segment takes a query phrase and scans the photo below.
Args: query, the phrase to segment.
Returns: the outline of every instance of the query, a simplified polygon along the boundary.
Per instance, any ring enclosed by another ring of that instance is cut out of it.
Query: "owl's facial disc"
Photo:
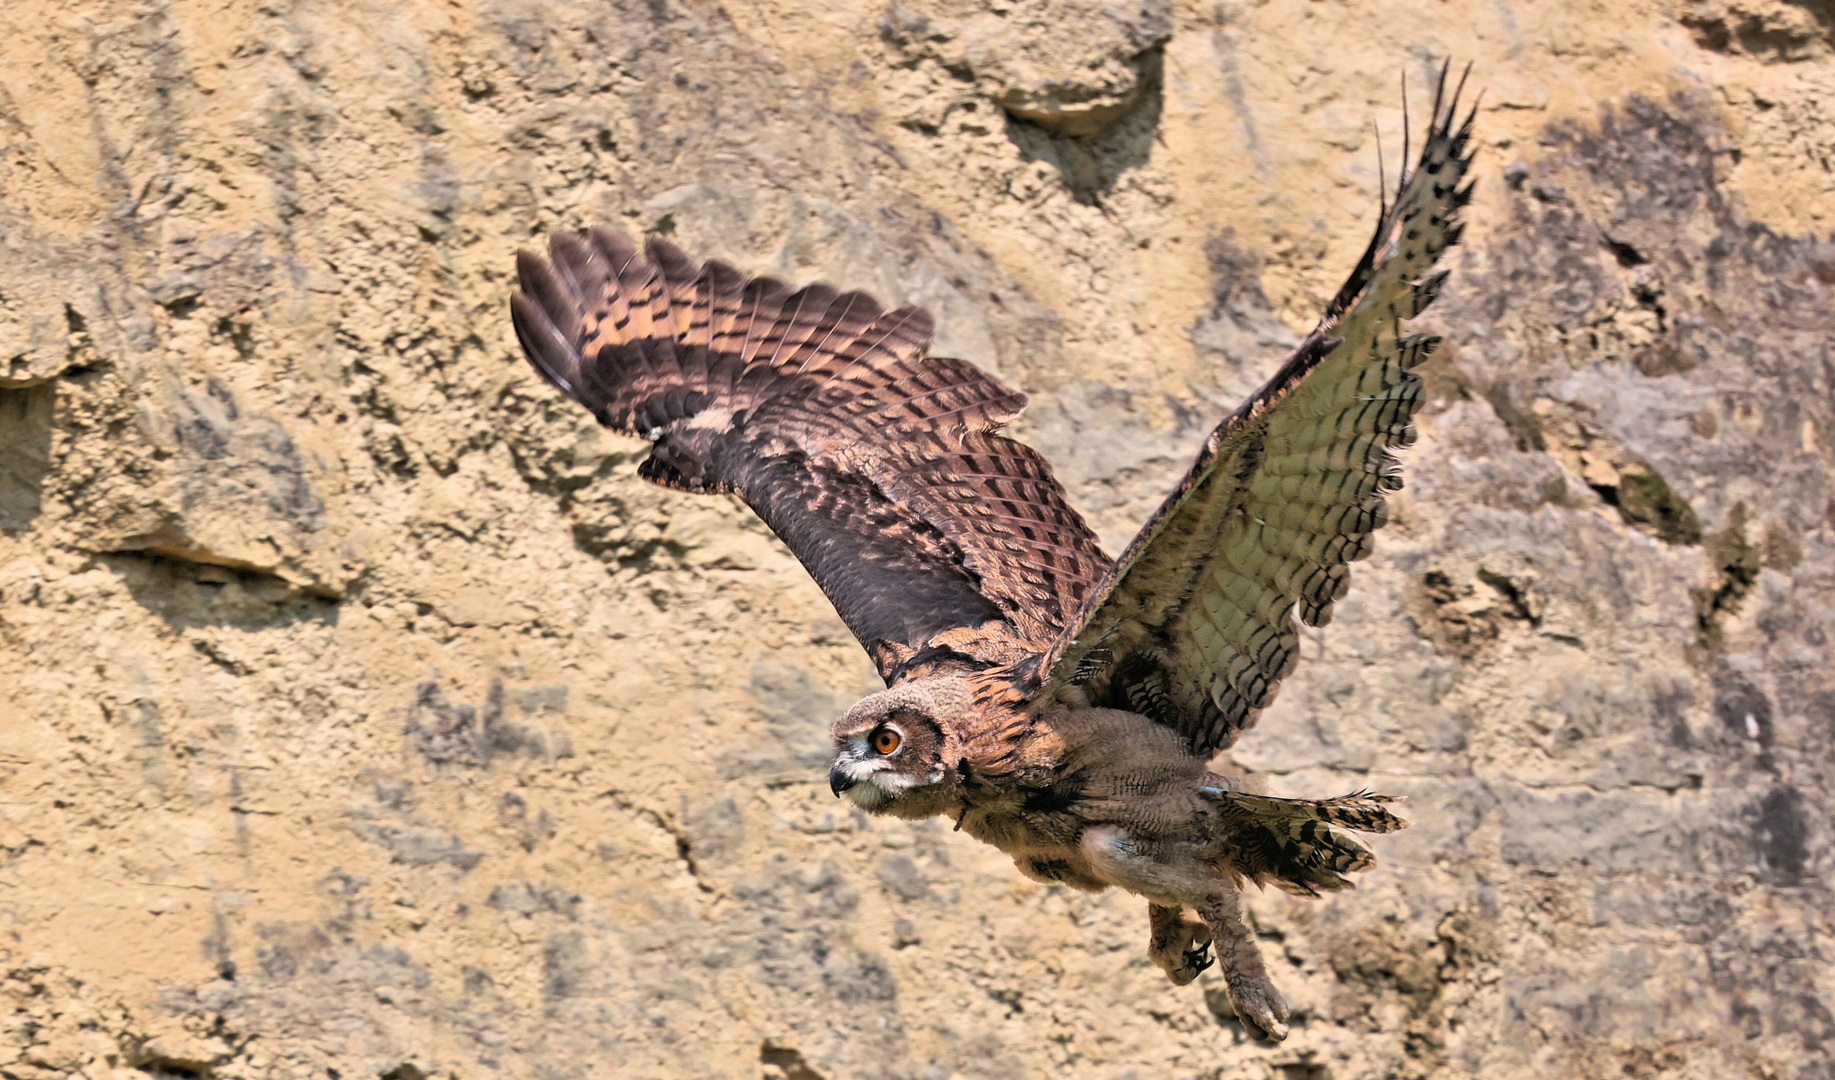
[[[896,770],[897,760],[907,741],[904,732],[895,723],[883,722],[873,728],[848,737],[839,748],[829,776],[831,789],[837,796],[849,794],[856,803],[869,810],[878,808],[895,795],[897,789],[908,786],[911,780]]]
[[[845,794],[864,810],[881,812],[912,788],[936,782],[941,777],[935,761],[927,761],[923,748],[930,731],[920,728],[915,731],[909,721],[889,717],[838,739],[837,753],[829,774],[831,790],[838,796]]]

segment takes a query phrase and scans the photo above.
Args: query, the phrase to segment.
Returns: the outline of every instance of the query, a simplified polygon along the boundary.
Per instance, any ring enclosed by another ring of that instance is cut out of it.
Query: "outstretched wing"
[[[1226,747],[1269,705],[1299,656],[1295,614],[1308,625],[1323,626],[1349,583],[1348,563],[1370,553],[1373,532],[1386,520],[1382,495],[1402,485],[1391,449],[1411,444],[1422,383],[1410,370],[1427,357],[1439,339],[1403,333],[1401,323],[1418,315],[1436,296],[1446,272],[1421,277],[1462,232],[1457,211],[1469,200],[1470,186],[1460,188],[1475,110],[1457,118],[1458,90],[1446,101],[1444,68],[1428,137],[1414,172],[1405,175],[1366,252],[1318,326],[1268,382],[1214,429],[1187,475],[1140,532],[1069,630],[1041,662],[1041,701],[1057,686],[1081,683],[1094,703],[1137,711],[1178,730],[1201,755]]]
[[[691,492],[735,492],[780,536],[818,582],[889,684],[944,663],[985,668],[1047,649],[1104,573],[1109,563],[1039,454],[994,432],[1023,409],[1027,399],[965,361],[927,356],[933,325],[929,313],[913,306],[886,313],[869,295],[816,285],[793,292],[774,279],[745,277],[719,261],[696,266],[670,243],[651,238],[641,256],[621,234],[596,228],[585,238],[555,233],[547,259],[522,251],[512,313],[519,340],[534,367],[608,427],[656,444],[638,474],[659,484]]]

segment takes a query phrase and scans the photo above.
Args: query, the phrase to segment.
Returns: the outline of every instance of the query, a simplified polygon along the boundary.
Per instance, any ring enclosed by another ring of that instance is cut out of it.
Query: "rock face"
[[[0,8],[0,977],[0,1077],[951,1077],[1835,1077],[1835,656],[1835,180],[1835,59],[1828,3],[1778,0],[1525,4],[1502,0],[1109,4],[458,0],[448,5],[21,1]],[[1039,885],[940,823],[870,821],[833,800],[823,782],[827,722],[875,682],[865,658],[792,558],[741,506],[649,488],[632,474],[643,447],[602,433],[520,362],[505,312],[514,250],[546,230],[605,221],[800,282],[820,277],[937,312],[940,351],[984,365],[1034,396],[1018,434],[1044,450],[1112,551],[1127,540],[1218,416],[1274,367],[1354,260],[1377,211],[1376,122],[1392,169],[1400,151],[1400,71],[1422,116],[1422,82],[1444,55],[1473,59],[1484,95],[1479,199],[1433,322],[1447,337],[1391,524],[1275,706],[1218,768],[1277,795],[1328,795],[1363,786],[1409,796],[1413,828],[1377,841],[1378,869],[1328,901],[1253,896],[1252,915],[1297,1014],[1286,1045],[1247,1042],[1213,981],[1176,991],[1145,958],[1144,904]]]

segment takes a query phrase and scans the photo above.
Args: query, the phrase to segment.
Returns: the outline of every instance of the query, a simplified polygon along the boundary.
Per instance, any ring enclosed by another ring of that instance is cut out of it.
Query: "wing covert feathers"
[[[1324,626],[1349,585],[1349,563],[1370,554],[1372,533],[1387,519],[1383,495],[1402,486],[1394,450],[1412,444],[1423,384],[1410,370],[1429,356],[1439,339],[1401,330],[1437,296],[1447,274],[1428,274],[1441,252],[1459,239],[1474,110],[1458,115],[1458,87],[1449,97],[1443,68],[1428,137],[1412,172],[1405,172],[1368,248],[1320,323],[1269,381],[1213,430],[1186,476],[1130,545],[1041,663],[1041,701],[1057,686],[1080,684],[1094,703],[1135,710],[1177,729],[1201,755],[1227,747],[1267,707],[1299,657],[1296,617],[1309,626]]]
[[[1023,410],[1027,399],[966,361],[928,356],[934,321],[921,307],[885,311],[870,295],[814,285],[794,291],[770,278],[749,278],[721,262],[694,263],[671,244],[651,237],[641,254],[622,234],[596,227],[585,237],[554,233],[547,258],[521,251],[511,315],[524,353],[539,373],[614,431],[650,439],[655,446],[638,473],[653,482],[692,492],[734,492],[747,502],[804,563],[890,683],[940,664],[1003,665],[1038,655],[1058,635],[1109,565],[1088,528],[1068,503],[1045,461],[1029,448],[994,433]]]

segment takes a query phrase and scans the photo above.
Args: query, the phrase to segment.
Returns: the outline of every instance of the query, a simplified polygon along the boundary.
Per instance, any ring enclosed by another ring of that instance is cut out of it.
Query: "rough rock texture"
[[[1835,55],[1827,0],[1078,2],[459,0],[449,3],[20,0],[0,7],[0,1017],[0,1077],[1166,1077],[1344,1080],[1356,1077],[1835,1077],[1835,656],[1835,241]],[[630,468],[642,447],[602,434],[519,362],[504,309],[514,249],[545,230],[605,220],[801,282],[819,276],[939,313],[940,350],[988,366],[1035,396],[1020,433],[1046,452],[1113,550],[1159,498],[1212,420],[1272,367],[1354,259],[1377,208],[1376,123],[1394,168],[1405,71],[1413,94],[1442,55],[1474,59],[1484,95],[1479,200],[1435,322],[1448,337],[1392,524],[1277,704],[1221,767],[1277,794],[1332,794],[1363,785],[1410,796],[1414,828],[1378,841],[1379,869],[1326,902],[1255,896],[1252,915],[1298,1015],[1286,1045],[1248,1043],[1214,982],[1173,990],[1146,959],[1144,904],[1040,886],[942,824],[872,822],[837,805],[822,780],[826,723],[874,681],[865,658],[787,553],[739,506],[645,487]]]

